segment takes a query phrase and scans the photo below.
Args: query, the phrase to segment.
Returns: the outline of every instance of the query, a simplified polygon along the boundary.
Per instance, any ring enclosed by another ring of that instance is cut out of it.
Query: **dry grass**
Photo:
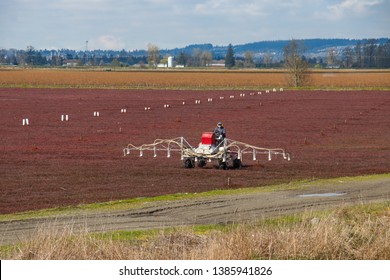
[[[282,70],[267,70],[235,71],[218,70],[208,71],[169,71],[165,70],[155,71],[117,71],[87,70],[32,69],[17,69],[13,70],[0,71],[0,87],[70,87],[93,88],[187,88],[199,89],[208,88],[226,88],[257,89],[263,87],[288,87],[288,73]],[[319,70],[312,70],[308,76],[308,82],[306,86],[311,87],[334,88],[342,87],[365,88],[386,88],[390,87],[390,71],[385,70],[371,71],[364,70],[358,71],[335,70],[331,71]]]
[[[15,247],[4,249],[0,252],[1,259],[131,259],[150,260],[167,259],[176,260],[180,259],[187,260],[201,259],[220,260],[280,259],[316,259],[320,260],[357,259],[367,260],[382,259],[390,259],[390,209],[388,203],[375,210],[371,207],[369,211],[366,205],[364,209],[348,208],[343,208],[326,215],[320,215],[306,214],[287,218],[264,221],[258,224],[230,226],[222,230],[208,229],[207,233],[199,233],[193,229],[176,229],[168,231],[161,231],[156,234],[145,234],[136,237],[128,233],[102,234],[89,234],[86,230],[81,234],[74,234],[71,226],[61,231],[44,229],[39,230],[33,239],[26,243]]]

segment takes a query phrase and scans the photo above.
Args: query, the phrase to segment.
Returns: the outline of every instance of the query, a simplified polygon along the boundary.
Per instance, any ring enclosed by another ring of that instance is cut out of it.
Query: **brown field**
[[[182,71],[166,70],[150,71],[152,70],[136,71],[106,71],[102,70],[46,69],[4,69],[0,70],[0,87],[47,87],[114,88],[185,88],[200,89],[204,88],[241,89],[254,89],[260,87],[288,87],[288,74],[282,70],[234,70],[230,71],[224,70],[210,70],[198,71],[186,70]],[[390,70],[314,70],[310,72],[306,86],[311,87],[334,88],[390,88]]]

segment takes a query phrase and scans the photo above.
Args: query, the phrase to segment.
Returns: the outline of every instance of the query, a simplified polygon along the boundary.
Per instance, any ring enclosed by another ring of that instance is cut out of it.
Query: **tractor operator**
[[[222,122],[218,122],[217,126],[214,130],[215,135],[216,137],[217,145],[218,145],[225,139],[226,135],[226,130],[223,125]]]

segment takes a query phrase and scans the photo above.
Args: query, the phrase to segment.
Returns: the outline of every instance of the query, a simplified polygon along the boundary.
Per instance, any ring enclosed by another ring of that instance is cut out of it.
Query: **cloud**
[[[90,44],[92,49],[105,49],[116,50],[120,50],[125,48],[125,43],[121,40],[123,39],[119,39],[114,36],[110,35],[103,35],[95,39],[91,40]]]
[[[341,19],[348,14],[352,12],[353,14],[362,15],[366,14],[370,8],[374,6],[379,5],[384,1],[382,0],[344,0],[339,3],[334,5],[332,5],[328,6],[327,8],[330,14],[329,15],[331,19]]]
[[[227,0],[208,0],[201,3],[195,4],[194,9],[194,13],[198,15],[220,16],[225,15],[244,15],[257,16],[265,14],[263,8],[264,1],[249,1]]]
[[[110,4],[114,4],[116,3],[111,0],[59,0],[55,1],[50,1],[48,4],[52,7],[59,10],[81,11],[94,11],[98,10],[100,11],[108,9],[110,6]]]

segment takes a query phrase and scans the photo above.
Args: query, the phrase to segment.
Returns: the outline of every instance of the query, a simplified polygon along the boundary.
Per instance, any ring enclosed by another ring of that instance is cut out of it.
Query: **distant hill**
[[[354,47],[359,41],[362,45],[369,39],[303,39],[302,41],[306,49],[306,54],[323,56],[329,48],[333,48],[342,49],[348,46]],[[233,45],[235,56],[239,57],[244,55],[245,52],[249,51],[255,54],[274,53],[275,55],[282,54],[284,48],[291,40],[278,40],[276,41],[262,41],[237,45]],[[176,56],[180,54],[180,53],[193,54],[194,50],[198,49],[202,51],[209,51],[213,53],[214,57],[224,57],[226,54],[227,46],[215,46],[211,44],[193,44],[182,48],[166,49],[160,49],[160,55],[171,55]],[[390,40],[389,38],[380,38],[375,40],[377,40],[377,44],[383,45]],[[138,50],[131,53],[134,55],[147,55],[147,50]]]

